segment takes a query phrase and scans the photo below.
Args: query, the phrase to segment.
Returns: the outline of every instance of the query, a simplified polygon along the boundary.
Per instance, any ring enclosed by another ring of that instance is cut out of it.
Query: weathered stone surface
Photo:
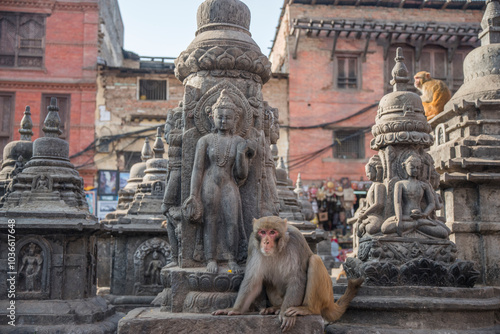
[[[498,111],[500,107],[500,35],[498,19],[500,15],[500,4],[497,0],[488,2],[481,25],[483,30],[479,36],[481,40],[481,46],[469,53],[464,61],[464,83],[447,104],[443,112],[437,117],[430,121],[436,140],[429,153],[434,160],[434,164],[440,175],[440,191],[444,196],[444,210],[447,224],[451,230],[450,239],[456,242],[458,249],[458,256],[464,259],[476,262],[480,273],[479,283],[500,286],[500,263],[498,259],[498,245],[500,226],[499,188],[500,182],[500,119]]]
[[[139,333],[177,333],[181,334],[188,333],[219,333],[223,334],[236,333],[247,334],[264,333],[281,333],[280,324],[277,316],[263,316],[254,314],[237,316],[214,316],[207,314],[179,313],[172,313],[160,312],[159,309],[144,308],[140,308],[132,311],[124,318],[119,323],[118,334]],[[322,318],[318,315],[312,316],[297,317],[296,325],[286,333],[295,334],[319,334],[324,333],[324,327]]]
[[[326,332],[331,334],[392,333],[427,333],[436,334],[440,333],[461,334],[486,333],[491,334],[499,332],[498,318],[500,310],[500,290],[491,287],[475,288],[413,287],[376,287],[364,286],[358,293],[355,299],[350,303],[350,307],[339,321],[328,326]],[[334,285],[335,295],[343,293],[345,286]]]

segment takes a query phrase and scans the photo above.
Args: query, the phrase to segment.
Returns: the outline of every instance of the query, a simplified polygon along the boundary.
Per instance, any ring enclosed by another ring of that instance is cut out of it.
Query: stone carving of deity
[[[24,290],[29,292],[34,291],[39,291],[37,282],[40,278],[39,279],[39,274],[42,268],[43,258],[40,252],[37,248],[36,244],[30,243],[28,247],[28,252],[22,257],[21,262],[21,266],[19,270],[20,275],[24,278],[25,283]]]
[[[153,285],[161,285],[161,280],[160,276],[161,270],[164,265],[163,261],[161,260],[159,255],[157,251],[155,250],[152,255],[152,260],[149,262],[148,267],[145,273],[145,275],[150,277],[150,284]]]
[[[360,209],[358,213],[357,228],[357,233],[358,237],[362,237],[366,233],[373,235],[378,233],[381,231],[381,227],[384,221],[384,210],[387,194],[386,187],[383,182],[383,168],[381,160],[379,156],[375,154],[369,161],[365,168],[367,177],[373,182],[367,193],[365,206]]]
[[[422,159],[416,155],[411,155],[403,162],[402,167],[406,172],[407,178],[399,181],[394,186],[394,202],[395,216],[388,218],[382,226],[382,233],[387,234],[397,233],[400,237],[405,233],[413,231],[419,231],[425,235],[442,239],[446,239],[451,231],[447,227],[442,221],[430,218],[436,207],[436,194],[428,182],[420,181],[418,178],[422,164]]]
[[[243,225],[242,206],[239,189],[245,182],[248,175],[248,166],[256,151],[256,143],[251,140],[246,140],[234,133],[242,110],[233,101],[226,89],[224,89],[215,103],[212,107],[215,131],[204,136],[197,142],[193,169],[191,180],[190,196],[183,204],[184,216],[189,218],[192,222],[201,222],[203,229],[203,249],[208,273],[218,273],[218,260],[227,260],[229,268],[233,273],[242,273],[242,269],[238,266],[237,262],[245,257],[246,234]]]

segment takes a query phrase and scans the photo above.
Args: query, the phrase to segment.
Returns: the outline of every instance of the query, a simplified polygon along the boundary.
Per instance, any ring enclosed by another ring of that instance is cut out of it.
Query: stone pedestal
[[[349,308],[340,320],[326,327],[326,334],[366,334],[387,333],[391,334],[408,333],[431,334],[495,334],[500,332],[500,324],[498,320],[500,315],[500,289],[489,287],[474,288],[422,287],[411,286],[401,287],[379,287],[363,286],[350,304]],[[335,296],[340,295],[346,290],[344,285],[334,285]]]
[[[214,316],[207,314],[181,313],[174,313],[160,312],[159,309],[143,308],[138,308],[128,313],[126,317],[119,321],[118,334],[155,333],[213,333],[228,334],[232,333],[245,334],[254,334],[281,333],[280,324],[277,316],[263,316],[255,314],[236,316]],[[295,326],[287,334],[320,334],[324,333],[324,326],[322,318],[318,315],[310,316],[298,317]]]

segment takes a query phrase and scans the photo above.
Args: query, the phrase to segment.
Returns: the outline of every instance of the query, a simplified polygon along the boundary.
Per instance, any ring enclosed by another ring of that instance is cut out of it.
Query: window
[[[364,133],[359,128],[354,130],[338,130],[334,131],[333,137],[334,141],[333,150],[333,157],[339,159],[360,159],[364,158]]]
[[[140,79],[139,82],[139,100],[167,100],[167,80],[148,80]]]
[[[430,73],[433,78],[445,81],[446,83],[447,75],[447,61],[446,50],[441,48],[431,48],[424,48],[419,59],[417,72],[422,71],[426,71]]]
[[[50,105],[50,101],[52,97],[57,98],[57,104],[59,108],[59,115],[61,122],[59,127],[62,131],[60,138],[67,140],[69,140],[70,118],[70,95],[50,94],[42,94],[42,109],[40,115],[40,129],[43,129],[45,119],[47,115],[48,111],[47,107]]]
[[[45,15],[3,12],[0,12],[0,66],[5,67],[19,67],[42,68],[44,63],[45,25]]]
[[[359,61],[357,56],[347,55],[337,56],[337,89],[358,89],[359,85],[358,74],[359,74],[358,65]]]
[[[2,152],[7,143],[12,139],[13,130],[14,106],[14,93],[4,93],[0,92],[0,152]]]

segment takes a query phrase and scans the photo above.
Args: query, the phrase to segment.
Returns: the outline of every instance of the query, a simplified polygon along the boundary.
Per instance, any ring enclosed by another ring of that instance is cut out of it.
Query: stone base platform
[[[75,300],[16,300],[15,307],[15,327],[8,324],[11,320],[8,316],[9,300],[0,300],[0,333],[29,333],[46,334],[53,333],[66,334],[75,333],[98,334],[112,334],[116,332],[118,321],[125,315],[122,313],[116,313],[114,308],[107,303],[102,297],[94,297],[94,298]]]
[[[326,327],[326,334],[374,334],[378,333],[391,334],[409,333],[428,334],[500,334],[500,288],[489,287],[467,288],[433,287],[410,286],[406,287],[376,287],[363,285],[345,313],[339,321]],[[335,299],[343,293],[345,286],[341,285],[334,285]]]
[[[121,320],[118,325],[118,334],[156,333],[161,334],[173,333],[178,334],[205,333],[230,334],[236,333],[241,334],[253,334],[257,333],[262,334],[281,333],[280,324],[278,316],[270,315],[264,316],[256,314],[243,315],[239,316],[213,316],[209,314],[179,313],[161,312],[159,308],[138,308],[128,313],[126,317]],[[319,315],[311,316],[298,317],[295,326],[286,334],[324,334],[324,324],[323,320]]]
[[[109,303],[113,305],[118,312],[128,313],[130,311],[136,308],[145,307],[153,307],[152,303],[156,296],[137,296],[131,295],[127,296],[127,295],[124,296],[108,294],[103,296]]]

